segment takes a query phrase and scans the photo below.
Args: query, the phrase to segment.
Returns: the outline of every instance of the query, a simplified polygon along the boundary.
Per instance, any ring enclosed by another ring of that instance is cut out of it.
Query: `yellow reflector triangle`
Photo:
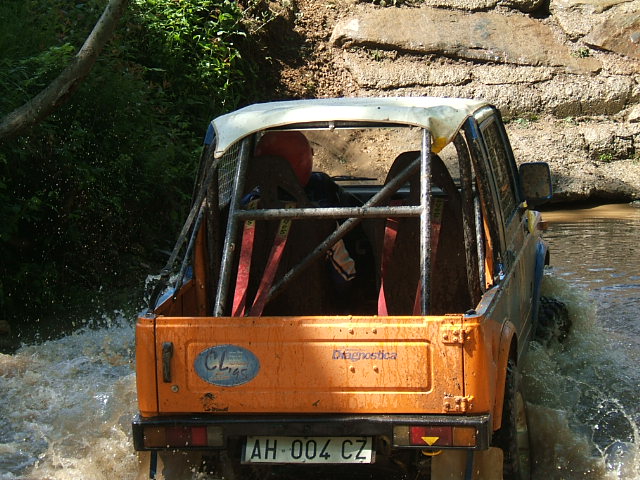
[[[441,437],[421,437],[424,442],[430,446],[434,445],[439,439]]]

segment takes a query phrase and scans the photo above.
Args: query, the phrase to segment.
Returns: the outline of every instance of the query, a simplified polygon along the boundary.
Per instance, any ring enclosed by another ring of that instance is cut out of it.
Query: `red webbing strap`
[[[431,238],[432,254],[433,258],[435,258],[439,241],[445,201],[441,198],[433,198],[432,203],[431,228],[432,233]]]
[[[381,280],[378,301],[378,316],[387,316],[388,314],[384,285],[385,272],[392,255],[397,235],[398,227],[398,220],[396,219],[389,218],[386,223],[383,247],[383,255],[381,265]]]
[[[247,220],[244,224],[236,284],[233,302],[232,313],[233,316],[244,316],[246,308],[246,298],[250,272],[252,254],[255,235],[256,220]],[[256,209],[258,204],[258,199],[248,202],[247,209]]]
[[[385,271],[392,256],[396,241],[399,223],[397,219],[388,218],[386,223],[381,266],[381,282],[378,300],[378,316],[388,316],[388,312],[386,298],[384,288],[384,281]],[[431,227],[431,245],[432,259],[436,258],[443,214],[444,200],[440,198],[434,198],[432,204]],[[420,303],[421,297],[421,282],[418,280],[413,310],[413,315],[421,315]],[[392,202],[391,205],[400,205],[402,202]]]
[[[381,267],[381,278],[378,300],[378,316],[387,316],[388,312],[385,293],[384,284],[385,273],[392,256],[397,236],[399,221],[393,218],[388,218],[386,222],[383,245]],[[391,201],[392,206],[400,205],[402,201]]]
[[[291,224],[291,219],[281,219],[270,254],[252,307],[249,311],[249,316],[261,316],[267,301],[267,296],[270,290],[284,250],[290,230]],[[284,208],[292,208],[296,205],[293,203],[286,203]]]

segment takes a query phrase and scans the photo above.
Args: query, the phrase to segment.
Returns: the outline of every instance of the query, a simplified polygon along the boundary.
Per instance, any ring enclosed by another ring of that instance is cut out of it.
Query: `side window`
[[[508,222],[517,205],[517,199],[514,175],[512,168],[511,163],[498,123],[494,120],[488,120],[481,127],[489,159],[494,175],[501,208],[505,222]]]

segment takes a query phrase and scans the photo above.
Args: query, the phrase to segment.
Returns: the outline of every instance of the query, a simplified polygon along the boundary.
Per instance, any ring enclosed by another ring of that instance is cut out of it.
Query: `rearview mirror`
[[[550,169],[546,162],[531,162],[520,165],[519,170],[523,192],[528,205],[533,208],[544,203],[551,198],[553,193],[552,188]]]

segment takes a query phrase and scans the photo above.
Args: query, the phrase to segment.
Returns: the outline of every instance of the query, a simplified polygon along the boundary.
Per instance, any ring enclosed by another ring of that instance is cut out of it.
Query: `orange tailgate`
[[[461,327],[461,316],[452,315],[443,317],[263,317],[256,318],[156,317],[156,360],[158,391],[158,405],[160,413],[221,412],[290,413],[442,413],[446,397],[463,395],[462,344],[447,341],[449,332]]]

